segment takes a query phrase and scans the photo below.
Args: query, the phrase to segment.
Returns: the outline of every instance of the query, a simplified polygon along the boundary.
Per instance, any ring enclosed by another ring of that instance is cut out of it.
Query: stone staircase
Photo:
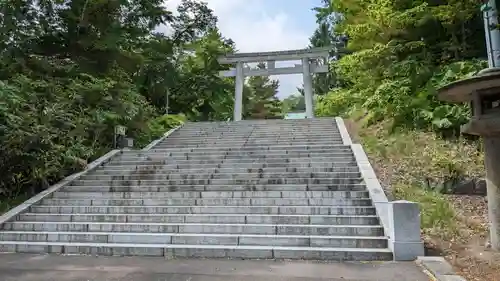
[[[306,120],[270,120],[204,123],[188,123],[147,151],[125,150],[115,156],[107,163],[62,186],[4,222],[0,234],[0,250],[5,252],[116,255],[139,255],[172,257],[325,259],[330,260],[390,260],[393,256],[387,237],[358,166],[350,145],[345,145],[335,119],[310,119]]]

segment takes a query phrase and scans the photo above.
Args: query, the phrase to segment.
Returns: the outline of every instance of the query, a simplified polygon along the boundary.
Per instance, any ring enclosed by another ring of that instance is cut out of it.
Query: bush
[[[351,77],[352,84],[348,88],[334,89],[325,96],[318,98],[316,106],[316,112],[318,116],[349,116],[355,111],[363,110],[367,112],[368,119],[366,123],[371,124],[390,119],[393,123],[393,129],[400,127],[426,129],[441,133],[452,131],[456,136],[461,125],[467,122],[470,115],[470,111],[467,105],[459,105],[442,102],[437,99],[437,89],[451,82],[468,77],[485,67],[485,62],[481,60],[474,60],[457,62],[437,67],[432,66],[420,61],[411,58],[392,64],[383,76],[368,80],[359,77],[359,69],[352,66],[352,64],[360,64],[366,56],[359,54],[355,56],[346,56],[339,63],[339,71],[347,77]],[[369,71],[363,75],[370,75]]]
[[[140,147],[141,148],[147,145],[154,140],[159,138],[171,129],[181,125],[186,121],[186,117],[181,114],[177,115],[163,115],[155,118],[149,121],[146,126],[146,129],[140,132],[137,136],[135,143],[136,147]]]
[[[107,78],[97,78],[84,74],[75,79],[62,80],[40,79],[36,80],[23,76],[17,76],[9,81],[0,81],[0,175],[0,197],[14,197],[20,194],[32,194],[40,191],[70,174],[85,168],[88,162],[104,154],[112,148],[114,128],[117,125],[124,125],[132,131],[144,130],[147,120],[153,117],[153,110],[141,95],[136,92],[134,86],[125,78],[118,81]]]

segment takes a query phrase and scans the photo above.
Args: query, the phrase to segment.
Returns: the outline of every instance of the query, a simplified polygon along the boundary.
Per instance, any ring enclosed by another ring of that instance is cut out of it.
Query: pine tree
[[[281,101],[276,96],[279,86],[279,81],[273,80],[266,76],[252,76],[248,81],[247,86],[249,90],[249,96],[247,100],[245,117],[249,119],[273,119],[281,117]],[[260,69],[265,69],[265,63],[261,63],[256,66]]]

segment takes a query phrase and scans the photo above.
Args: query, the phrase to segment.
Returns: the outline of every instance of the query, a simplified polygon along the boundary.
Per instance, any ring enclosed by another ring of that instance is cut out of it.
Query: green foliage
[[[138,146],[143,146],[186,120],[223,120],[232,114],[233,81],[218,77],[219,71],[225,68],[217,63],[218,56],[234,50],[233,42],[221,36],[216,26],[217,19],[202,1],[183,0],[175,14],[165,9],[162,0],[101,1],[73,0],[65,1],[63,6],[59,0],[27,1],[3,1],[0,5],[0,86],[0,171],[0,198],[32,193],[43,189],[67,175],[86,167],[87,163],[112,149],[114,125],[126,125],[128,136],[134,138]],[[163,24],[171,30],[170,35],[158,34],[155,30]],[[167,112],[180,115],[163,115]]]
[[[354,107],[356,104],[356,99],[355,92],[347,89],[335,89],[328,94],[324,96],[318,97],[315,109],[316,116],[321,116],[325,117],[330,116],[348,116],[355,109]]]
[[[485,55],[483,40],[482,24],[476,1],[449,1],[445,3],[431,3],[425,1],[354,0],[344,1],[332,0],[318,10],[318,16],[324,18],[326,13],[339,13],[343,16],[337,23],[333,32],[345,34],[349,37],[348,47],[353,53],[342,58],[332,66],[332,71],[343,83],[318,100],[316,111],[319,116],[346,115],[361,109],[367,112],[367,123],[372,124],[388,119],[393,121],[393,128],[400,127],[428,129],[440,132],[457,132],[460,126],[468,120],[470,111],[466,105],[454,105],[438,101],[436,93],[438,88],[448,83],[467,77],[485,67],[485,61],[480,58]]]
[[[468,121],[470,112],[468,106],[442,102],[437,99],[437,89],[451,82],[465,78],[486,67],[483,23],[478,1],[470,0],[431,1],[387,0],[325,0],[322,7],[317,7],[318,30],[322,29],[321,22],[336,15],[336,21],[330,35],[343,34],[348,38],[349,54],[336,61],[332,61],[330,67],[332,76],[339,81],[327,94],[318,98],[315,109],[318,116],[340,116],[349,117],[364,125],[359,131],[361,140],[389,194],[396,198],[420,203],[423,232],[448,240],[455,237],[461,227],[453,206],[443,193],[450,192],[449,187],[464,179],[484,177],[483,155],[477,142],[457,138],[460,126]],[[316,87],[322,87],[325,83],[316,81]],[[319,30],[312,37],[318,39]],[[453,136],[452,140],[443,137]]]
[[[135,145],[138,147],[143,147],[150,143],[154,140],[160,138],[164,134],[170,130],[181,125],[186,121],[186,116],[182,115],[162,115],[150,120],[146,125],[146,129],[137,136]]]
[[[329,4],[329,0],[322,0],[324,7],[319,7],[312,9],[317,12],[317,20],[318,26],[310,38],[310,46],[313,47],[330,48],[329,57],[324,61],[320,62],[324,64],[331,64],[336,62],[344,56],[346,51],[346,43],[345,38],[343,35],[335,31],[335,26],[341,22],[341,15],[335,12],[335,10]],[[313,92],[317,95],[326,95],[331,89],[343,84],[342,78],[337,75],[333,68],[327,73],[323,73],[313,74]]]
[[[178,60],[182,67],[180,73],[172,87],[172,96],[173,100],[171,103],[172,112],[179,113],[185,113],[190,120],[208,121],[213,120],[225,120],[232,115],[232,111],[234,99],[234,83],[229,79],[224,79],[219,77],[219,71],[224,69],[217,61],[217,57],[233,50],[232,42],[223,38],[217,30],[212,29],[205,36],[185,45],[185,48]],[[182,111],[174,110],[181,107]]]
[[[451,204],[443,195],[436,192],[422,189],[417,186],[407,185],[397,185],[394,189],[394,195],[396,199],[418,202],[420,206],[421,222],[421,226],[426,234],[431,234],[440,236],[444,238],[449,237],[457,231],[456,214]]]
[[[282,101],[282,112],[284,115],[288,113],[295,112],[305,112],[305,99],[303,95],[294,94],[286,98]]]
[[[421,212],[422,226],[425,232],[444,237],[457,230],[456,215],[448,199],[442,194],[452,190],[443,190],[447,182],[467,178],[478,178],[484,176],[484,168],[483,164],[484,156],[478,144],[464,140],[456,141],[446,140],[431,132],[424,132],[416,130],[398,130],[391,133],[387,130],[390,125],[387,120],[376,125],[364,127],[359,131],[361,141],[370,158],[373,165],[377,168],[379,176],[390,189],[394,199],[408,200],[418,202],[421,206]]]
[[[249,78],[246,87],[246,93],[244,93],[244,117],[250,119],[269,119],[280,118],[282,115],[281,102],[276,96],[279,86],[279,81],[270,79],[269,77],[263,76],[254,76]],[[265,64],[261,63],[257,67],[262,69],[265,68]]]
[[[0,81],[0,130],[1,156],[0,171],[4,176],[0,182],[0,194],[9,195],[25,187],[29,187],[35,190],[41,186],[46,187],[50,183],[70,173],[85,167],[88,160],[108,151],[112,142],[114,125],[122,124],[130,128],[141,127],[141,123],[152,115],[153,109],[145,102],[144,98],[131,90],[133,86],[127,81],[117,81],[107,78],[100,79],[85,74],[65,82],[50,80],[34,80],[20,74],[9,81]]]

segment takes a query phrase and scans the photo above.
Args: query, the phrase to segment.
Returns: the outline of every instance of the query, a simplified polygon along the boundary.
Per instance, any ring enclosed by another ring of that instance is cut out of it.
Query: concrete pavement
[[[0,280],[5,281],[286,281],[422,281],[431,280],[412,262],[374,262],[366,263],[354,262],[332,263],[308,261],[237,260],[205,260],[201,259],[179,260],[167,260],[160,258],[130,257],[59,256],[50,255],[14,254],[0,254]]]

